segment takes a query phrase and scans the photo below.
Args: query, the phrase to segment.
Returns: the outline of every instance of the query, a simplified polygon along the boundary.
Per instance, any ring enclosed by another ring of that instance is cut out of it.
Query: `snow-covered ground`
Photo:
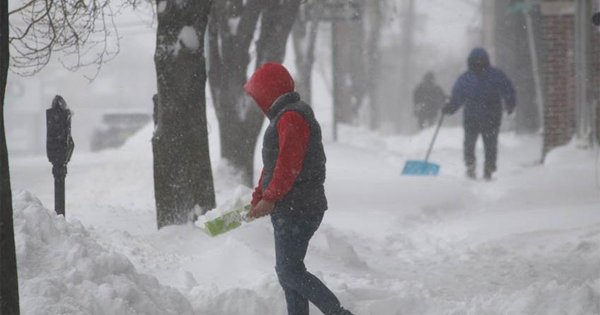
[[[454,127],[443,127],[430,160],[442,165],[439,177],[401,177],[400,170],[407,159],[422,159],[433,132],[432,128],[415,135],[386,137],[361,129],[341,126],[339,142],[326,141],[328,175],[326,186],[330,207],[308,250],[307,267],[331,287],[346,307],[358,314],[600,314],[600,193],[598,156],[593,150],[580,150],[573,144],[551,152],[543,165],[539,164],[540,138],[503,133],[500,137],[499,171],[491,182],[465,180],[461,158],[462,130]],[[11,160],[22,314],[160,314],[259,315],[284,313],[284,300],[274,272],[272,228],[268,219],[257,220],[220,237],[210,238],[190,224],[156,230],[153,194],[152,161],[150,140],[152,130],[149,125],[120,149],[72,156],[67,179],[67,219],[54,216],[51,168],[45,157],[18,157]],[[236,175],[212,152],[218,202],[222,204],[246,189],[236,184]]]

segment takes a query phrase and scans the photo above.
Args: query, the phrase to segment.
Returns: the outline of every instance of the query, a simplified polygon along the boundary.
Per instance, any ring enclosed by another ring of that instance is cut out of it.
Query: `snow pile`
[[[134,267],[127,258],[120,254],[108,251],[99,245],[79,223],[68,222],[43,207],[39,200],[29,193],[23,192],[15,196],[14,205],[14,218],[22,312],[28,314],[193,314],[192,309],[187,299],[176,290],[162,285],[153,277],[137,273]]]

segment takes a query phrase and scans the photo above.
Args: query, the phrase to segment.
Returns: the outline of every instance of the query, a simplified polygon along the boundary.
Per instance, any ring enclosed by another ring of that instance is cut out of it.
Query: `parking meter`
[[[65,179],[67,172],[67,165],[73,152],[74,144],[71,134],[71,111],[68,109],[65,101],[61,96],[57,95],[54,99],[50,108],[46,110],[47,133],[47,156],[53,167],[53,173],[55,181],[55,210],[57,214],[65,215]]]

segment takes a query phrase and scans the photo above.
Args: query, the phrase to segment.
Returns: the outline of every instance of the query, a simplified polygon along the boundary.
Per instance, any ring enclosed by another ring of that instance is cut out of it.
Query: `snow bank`
[[[79,223],[68,222],[43,207],[37,198],[28,192],[23,192],[15,195],[14,206],[15,235],[19,273],[20,296],[23,314],[192,314],[192,308],[188,301],[176,290],[162,285],[153,277],[137,273],[130,261],[122,255],[108,251],[99,245]]]

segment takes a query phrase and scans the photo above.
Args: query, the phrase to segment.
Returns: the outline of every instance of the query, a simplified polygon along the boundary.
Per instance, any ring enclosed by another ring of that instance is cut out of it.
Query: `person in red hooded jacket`
[[[264,135],[262,153],[263,167],[258,184],[253,193],[249,217],[256,218],[270,214],[274,230],[276,262],[275,269],[286,298],[288,315],[309,315],[309,300],[326,315],[352,315],[349,311],[342,308],[338,299],[320,280],[306,270],[304,260],[310,240],[321,223],[327,204],[324,188],[326,159],[321,138],[321,129],[310,106],[300,100],[300,96],[294,90],[294,82],[288,71],[280,63],[266,63],[257,69],[243,88],[254,100],[270,121]]]

